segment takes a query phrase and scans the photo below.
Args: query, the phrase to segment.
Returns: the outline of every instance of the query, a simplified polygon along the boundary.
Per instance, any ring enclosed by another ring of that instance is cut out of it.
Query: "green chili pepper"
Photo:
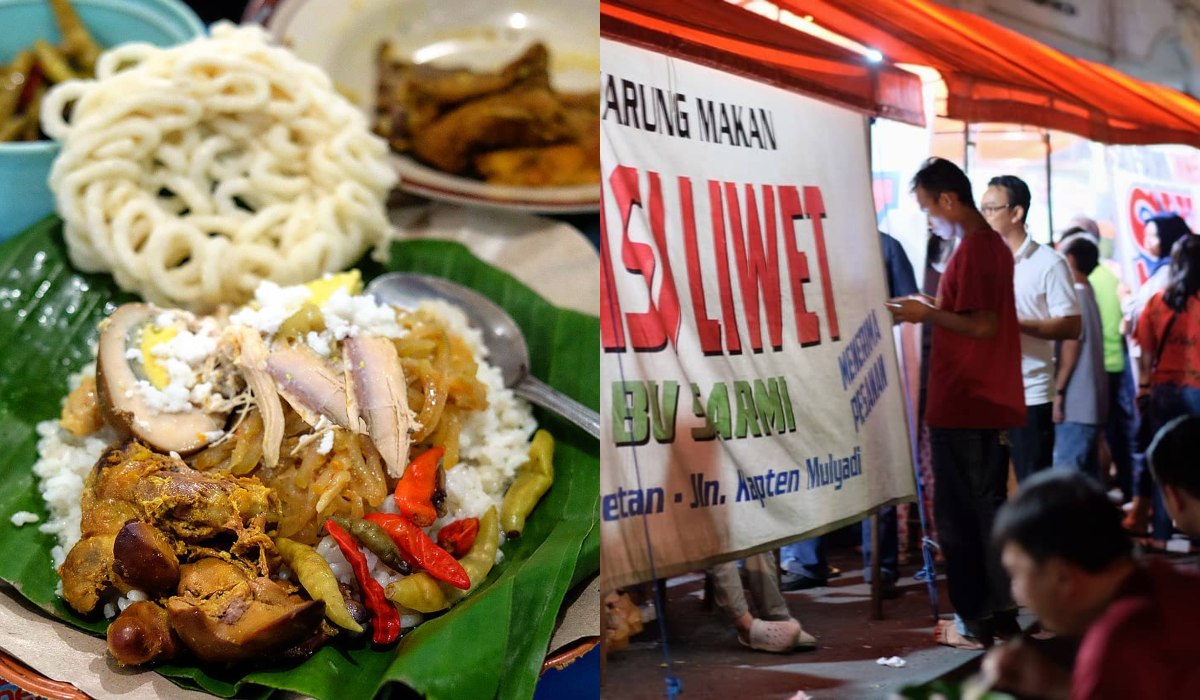
[[[378,524],[367,520],[340,516],[333,516],[334,520],[364,546],[379,558],[383,563],[399,573],[407,575],[412,572],[412,568],[390,537]]]
[[[425,572],[419,572],[389,584],[387,594],[392,601],[404,607],[423,613],[430,613],[442,610],[459,601],[479,586],[493,567],[499,542],[499,533],[497,511],[493,505],[479,522],[479,531],[469,552],[459,562],[469,578],[469,586],[465,590],[437,580]]]
[[[495,564],[496,553],[499,545],[499,531],[497,511],[493,505],[480,520],[478,533],[470,550],[459,562],[467,572],[470,582],[469,589],[461,590],[443,585],[443,589],[452,604],[462,599],[481,584]]]
[[[386,589],[388,598],[402,607],[421,613],[432,613],[445,609],[449,604],[444,591],[439,582],[427,573],[422,571],[400,579],[389,584]]]
[[[34,43],[33,50],[43,74],[52,82],[58,83],[73,79],[78,77],[63,54],[55,47],[44,40],[39,39]]]
[[[500,512],[500,523],[509,538],[519,537],[524,527],[526,518],[540,499],[552,485],[554,478],[554,472],[552,460],[554,443],[551,435],[546,430],[538,430],[533,439],[529,452],[529,460],[518,469],[516,478],[505,493]]]
[[[405,557],[428,572],[434,577],[462,589],[467,589],[471,583],[461,564],[445,550],[440,547],[420,528],[402,515],[377,513],[367,514],[367,519],[380,525],[397,546]]]
[[[0,120],[0,142],[16,141],[23,133],[26,126],[27,120],[26,116],[12,116],[5,120]]]
[[[67,52],[76,57],[80,65],[84,67],[89,74],[94,71],[94,64],[101,51],[99,47],[79,18],[69,0],[49,0],[61,33],[64,39],[63,44]]]
[[[34,66],[34,55],[28,51],[22,51],[14,60],[0,80],[0,123],[4,123],[11,119],[18,119],[17,108],[27,80]]]
[[[292,569],[300,583],[313,599],[324,602],[326,617],[339,626],[352,632],[361,633],[363,629],[350,613],[339,588],[338,582],[328,562],[310,546],[285,538],[278,538],[275,543],[282,558]]]

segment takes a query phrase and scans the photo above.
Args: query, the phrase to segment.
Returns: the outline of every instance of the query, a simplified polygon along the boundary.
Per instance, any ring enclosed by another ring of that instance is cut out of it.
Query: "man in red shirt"
[[[896,322],[929,322],[933,325],[926,416],[930,427],[936,524],[947,566],[947,586],[958,620],[938,623],[937,641],[961,648],[977,649],[992,645],[993,635],[1018,632],[1006,575],[987,544],[995,514],[1006,497],[1009,450],[1003,431],[1026,423],[1018,322],[1015,310],[1013,283],[1014,264],[1011,249],[975,207],[969,179],[961,169],[945,159],[930,158],[912,180],[912,190],[937,236],[960,239],[943,275],[937,300],[919,294],[887,302]]]
[[[1014,597],[1037,613],[1043,627],[1060,635],[1082,637],[1073,672],[1054,664],[1025,642],[1010,643],[993,649],[983,661],[983,675],[990,684],[1025,696],[1095,700],[1138,698],[1200,698],[1200,605],[1200,574],[1175,569],[1161,559],[1143,563],[1132,558],[1132,542],[1121,526],[1121,515],[1092,478],[1073,471],[1055,470],[1033,476],[998,516],[993,541],[1003,549],[1003,562],[1012,578]]]

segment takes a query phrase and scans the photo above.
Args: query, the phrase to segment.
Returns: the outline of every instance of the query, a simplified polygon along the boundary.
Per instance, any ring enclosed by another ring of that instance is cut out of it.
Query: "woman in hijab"
[[[1153,216],[1145,222],[1143,244],[1151,258],[1148,268],[1149,277],[1134,296],[1132,307],[1127,315],[1135,325],[1149,299],[1167,287],[1171,251],[1177,241],[1192,232],[1185,221],[1176,214],[1169,213]]]
[[[1169,265],[1173,246],[1178,240],[1192,232],[1184,220],[1176,214],[1161,214],[1153,217],[1146,222],[1144,230],[1144,242],[1148,251],[1157,258],[1151,265],[1150,274],[1153,276]]]
[[[1169,257],[1168,282],[1164,290],[1150,298],[1138,323],[1137,340],[1142,349],[1140,361],[1140,379],[1137,397],[1143,420],[1148,422],[1146,434],[1152,437],[1162,425],[1181,415],[1200,415],[1200,316],[1200,238],[1187,236],[1177,243]],[[1170,534],[1170,519],[1163,505],[1160,494],[1156,494],[1152,544],[1161,548]]]
[[[1150,276],[1128,300],[1125,308],[1128,336],[1136,342],[1130,347],[1130,357],[1136,363],[1149,352],[1151,357],[1156,350],[1143,348],[1137,342],[1137,325],[1149,300],[1167,288],[1170,277],[1171,251],[1177,242],[1192,233],[1185,221],[1179,215],[1168,213],[1152,217],[1144,223],[1144,246],[1153,258],[1148,269]],[[1131,509],[1124,522],[1125,527],[1136,534],[1143,534],[1149,522],[1152,486],[1144,460],[1145,444],[1136,444],[1133,457],[1134,493]],[[1153,436],[1151,432],[1139,428],[1134,430],[1141,436]],[[1162,515],[1158,515],[1156,527],[1161,533],[1163,526]],[[1139,375],[1139,384],[1146,384],[1150,379]],[[1138,421],[1146,419],[1139,410]],[[1139,438],[1138,443],[1145,441]]]

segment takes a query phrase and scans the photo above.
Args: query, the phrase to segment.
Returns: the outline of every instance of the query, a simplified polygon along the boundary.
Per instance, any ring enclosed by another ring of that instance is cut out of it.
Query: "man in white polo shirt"
[[[1053,404],[1055,392],[1054,347],[1057,340],[1078,339],[1081,331],[1081,313],[1074,288],[1073,277],[1065,260],[1049,247],[1037,244],[1028,233],[1025,224],[1031,200],[1030,190],[1024,181],[1011,174],[991,178],[981,201],[980,210],[991,226],[1003,236],[1013,252],[1015,304],[1021,333],[1022,369],[1028,418],[1026,426],[1009,430],[1012,458],[1018,481],[1051,465],[1054,441]]]

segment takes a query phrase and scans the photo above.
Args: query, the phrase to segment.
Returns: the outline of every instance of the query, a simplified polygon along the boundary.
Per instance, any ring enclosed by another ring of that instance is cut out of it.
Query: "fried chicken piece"
[[[571,138],[572,131],[558,100],[547,90],[531,90],[500,94],[471,102],[455,109],[439,119],[423,132],[420,139],[414,142],[414,153],[421,160],[446,172],[464,174],[472,164],[472,154],[500,146],[519,147],[546,145]]]
[[[379,74],[377,89],[375,132],[388,139],[392,147],[399,152],[407,152],[416,136],[446,111],[465,102],[513,89],[549,89],[548,51],[544,44],[535,43],[497,73],[479,73],[463,68],[447,68],[409,62],[399,56],[393,44],[385,41],[380,47],[377,62]]]
[[[541,42],[533,44],[518,57],[494,74],[478,73],[463,68],[441,69],[426,65],[416,65],[410,75],[408,88],[417,99],[430,102],[442,108],[453,106],[472,100],[515,88],[530,89],[549,89],[548,50]]]
[[[567,127],[572,133],[572,142],[542,147],[504,148],[480,154],[475,159],[476,170],[491,184],[519,186],[568,186],[598,183],[600,178],[599,139],[599,118],[596,111],[585,104],[585,108],[573,108],[563,111]]]
[[[599,113],[600,105],[600,95],[599,91],[593,91],[589,92],[579,93],[559,92],[558,96],[564,107],[570,110],[579,110],[584,112],[589,115],[595,116]]]
[[[562,144],[539,148],[506,149],[489,152],[476,157],[475,162],[477,168],[487,182],[493,184],[520,186],[566,186],[598,183],[600,178],[599,166],[592,154],[581,144]]]

